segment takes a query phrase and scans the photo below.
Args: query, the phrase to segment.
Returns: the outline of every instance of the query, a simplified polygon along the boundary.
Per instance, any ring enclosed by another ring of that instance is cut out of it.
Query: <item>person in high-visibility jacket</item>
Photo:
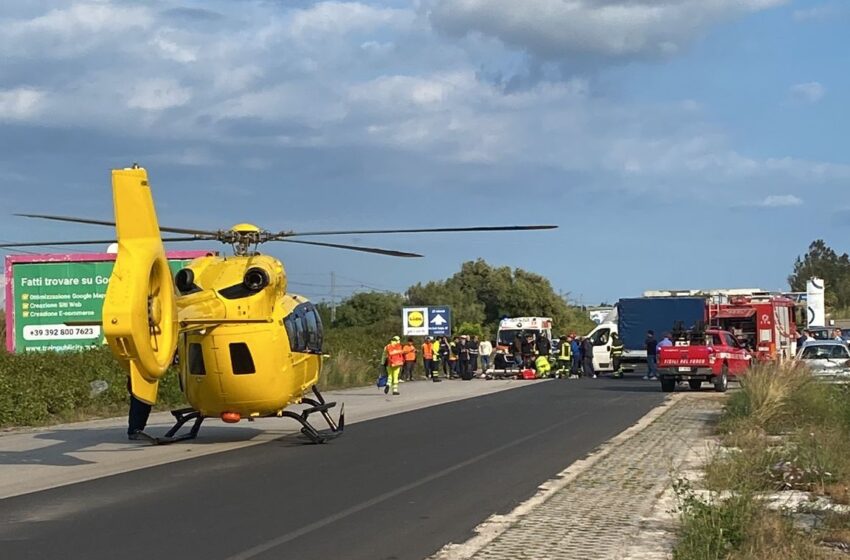
[[[557,357],[557,370],[556,372],[559,378],[569,378],[572,361],[572,351],[571,342],[567,336],[560,336],[560,344]]]
[[[409,337],[403,346],[404,356],[404,362],[402,374],[402,381],[413,381],[414,372],[416,363],[416,355],[417,351],[412,337]]]
[[[433,373],[433,362],[434,350],[433,343],[430,337],[426,337],[421,347],[422,353],[423,365],[426,377],[430,379]]]
[[[448,357],[450,368],[450,377],[456,377],[458,374],[458,361],[459,353],[460,339],[457,335],[449,344],[449,353]]]
[[[622,358],[624,351],[624,345],[617,332],[612,333],[610,355],[613,367],[613,377],[618,378],[623,376],[621,365]]]
[[[394,395],[399,395],[398,389],[400,372],[404,363],[404,351],[400,341],[400,337],[394,336],[385,347],[383,353],[383,359],[387,369],[387,383],[384,389],[385,394],[389,393],[391,388]]]
[[[435,338],[432,344],[432,360],[433,358],[432,366],[433,368],[431,374],[432,381],[436,382],[440,382],[441,378],[439,373],[440,369],[441,357],[440,355],[441,351],[441,343],[439,339]]]
[[[538,355],[535,360],[534,365],[535,363],[536,377],[539,378],[544,378],[548,377],[551,371],[551,365],[549,361],[549,357],[544,355]]]

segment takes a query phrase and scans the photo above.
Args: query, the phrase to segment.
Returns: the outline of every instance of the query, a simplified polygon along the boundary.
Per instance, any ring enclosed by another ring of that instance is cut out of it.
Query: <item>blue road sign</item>
[[[452,327],[451,320],[451,309],[447,306],[439,307],[428,307],[428,334],[431,336],[450,336]]]

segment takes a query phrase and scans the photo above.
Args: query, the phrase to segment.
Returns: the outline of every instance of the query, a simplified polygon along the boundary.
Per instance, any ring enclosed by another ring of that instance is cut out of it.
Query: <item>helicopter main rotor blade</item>
[[[0,244],[0,248],[31,247],[58,246],[89,245],[106,245],[117,242],[113,239],[111,240],[95,240],[73,241],[40,242],[14,243]],[[195,237],[180,237],[178,238],[163,238],[162,242],[182,242],[203,240],[203,238]]]
[[[336,248],[371,253],[397,257],[412,258],[423,257],[423,255],[413,253],[367,247],[339,244],[299,240],[283,239],[273,239],[277,241],[316,246]]]
[[[431,228],[375,230],[351,230],[300,232],[286,231],[276,234],[275,237],[286,238],[297,236],[351,235],[372,234],[415,233],[465,232],[504,231],[539,230],[554,229],[559,227],[556,225],[526,225],[524,226],[495,226],[461,227]]]
[[[115,222],[109,221],[73,217],[35,214],[14,214],[15,216],[66,222],[88,224],[92,225],[115,226]],[[213,231],[189,229],[187,228],[177,228],[160,226],[160,231],[171,233],[205,236],[217,239],[220,232]]]

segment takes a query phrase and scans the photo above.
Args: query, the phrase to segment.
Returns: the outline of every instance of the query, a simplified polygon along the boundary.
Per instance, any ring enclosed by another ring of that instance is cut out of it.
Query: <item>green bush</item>
[[[0,352],[0,426],[39,425],[118,413],[126,410],[128,403],[125,372],[107,349],[94,349],[77,352],[44,352],[17,354]],[[185,402],[179,388],[176,374],[170,371],[160,383],[158,404],[163,407],[177,406]],[[95,386],[106,382],[105,390],[97,391]]]

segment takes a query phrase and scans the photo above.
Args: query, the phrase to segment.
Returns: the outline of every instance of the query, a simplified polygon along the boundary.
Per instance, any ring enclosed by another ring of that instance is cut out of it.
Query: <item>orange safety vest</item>
[[[429,342],[425,342],[422,346],[423,358],[426,360],[433,360],[433,344]]]
[[[402,345],[399,343],[394,344],[390,343],[385,348],[385,352],[387,356],[388,366],[394,367],[403,365],[404,361],[404,357]]]
[[[412,344],[405,344],[403,348],[404,356],[404,361],[409,362],[416,361],[416,347]]]

